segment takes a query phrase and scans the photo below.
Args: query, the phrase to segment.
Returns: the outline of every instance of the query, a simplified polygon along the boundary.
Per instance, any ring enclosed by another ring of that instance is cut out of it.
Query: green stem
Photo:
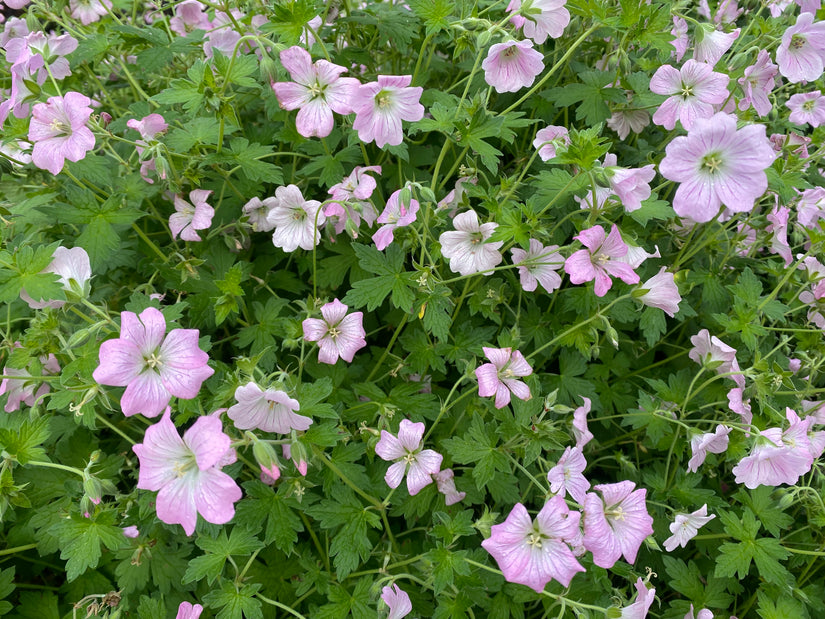
[[[36,548],[38,544],[29,544],[0,550],[0,556],[15,554],[19,552],[24,552]]]
[[[374,365],[366,379],[366,383],[370,381],[381,366],[392,348],[401,331],[406,324],[409,317],[409,314],[404,314],[392,336],[390,341],[378,361]]]
[[[82,470],[72,467],[56,463],[41,461],[29,461],[23,466],[31,466],[47,468],[52,468],[62,470],[73,473],[85,479],[85,474]]]
[[[306,617],[292,608],[274,600],[268,598],[259,593],[255,593],[256,597],[262,601],[266,603],[274,606],[283,610],[300,619],[306,619]]]

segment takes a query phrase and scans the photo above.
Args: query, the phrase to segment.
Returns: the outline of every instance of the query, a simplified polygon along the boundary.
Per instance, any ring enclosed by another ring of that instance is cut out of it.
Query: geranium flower
[[[188,602],[182,602],[179,606],[178,612],[175,619],[199,619],[200,616],[203,610],[203,606],[199,604],[192,604]]]
[[[779,72],[792,83],[797,83],[803,81],[813,82],[821,76],[825,67],[825,21],[814,22],[815,17],[813,13],[804,12],[799,15],[794,26],[788,28],[783,34],[780,46],[776,52],[776,61],[779,67]]]
[[[634,490],[636,484],[631,481],[623,481],[618,483],[597,485],[593,488],[602,494],[602,498],[594,493],[588,493],[585,498],[584,523],[584,547],[593,553],[594,564],[610,569],[622,555],[631,564],[635,562],[637,553],[643,541],[653,533],[653,518],[648,514],[645,501],[646,489]]]
[[[22,402],[31,407],[51,390],[47,381],[39,386],[36,385],[37,378],[31,376],[27,370],[22,368],[13,368],[6,365],[1,373],[5,376],[0,384],[0,396],[7,393],[7,400],[4,408],[5,412],[9,413],[19,410]],[[61,369],[56,357],[50,352],[49,355],[40,357],[43,375],[55,375],[60,373]],[[18,341],[12,348],[22,347]]]
[[[708,609],[700,609],[694,618],[694,608],[693,604],[690,604],[690,611],[685,615],[684,619],[713,619],[713,613]]]
[[[112,4],[111,0],[69,0],[70,13],[73,18],[79,20],[84,26],[97,21],[103,16],[112,8]]]
[[[295,413],[299,408],[299,402],[287,395],[284,391],[272,389],[263,390],[253,381],[237,388],[234,395],[237,403],[227,410],[227,416],[232,419],[236,427],[243,430],[252,429],[258,429],[268,432],[284,434],[289,434],[291,430],[306,431],[312,423],[312,419]]]
[[[549,125],[537,132],[532,145],[538,150],[538,154],[542,161],[548,161],[556,156],[556,148],[557,144],[569,145],[570,141],[568,129],[562,126]]]
[[[95,137],[86,125],[92,113],[91,100],[78,92],[68,92],[64,97],[50,97],[46,103],[38,103],[33,107],[27,140],[33,142],[32,161],[37,167],[48,171],[55,175],[60,174],[66,159],[73,162],[81,161],[89,150],[94,149]]]
[[[637,134],[642,132],[646,126],[650,123],[650,117],[647,111],[643,110],[638,110],[627,109],[623,110],[616,110],[606,122],[607,126],[618,134],[620,140],[624,141],[631,131]]]
[[[756,63],[746,68],[742,77],[738,81],[745,95],[740,101],[738,106],[741,111],[745,111],[752,105],[760,117],[767,115],[773,107],[767,95],[773,90],[775,83],[775,77],[778,72],[778,67],[771,60],[770,54],[762,48],[758,54]]]
[[[587,423],[587,415],[591,409],[591,399],[584,396],[580,396],[583,402],[582,406],[576,408],[573,413],[572,432],[576,442],[576,448],[581,449],[595,437],[589,430]]]
[[[711,67],[715,65],[728,50],[741,33],[739,27],[732,32],[728,33],[718,30],[709,25],[703,24],[696,28],[695,33],[694,59],[699,62],[707,63]]]
[[[625,168],[616,165],[617,159],[613,153],[605,154],[604,164],[611,190],[618,196],[626,212],[632,212],[641,208],[641,202],[649,198],[651,194],[651,190],[649,184],[655,176],[655,166],[651,164],[638,168]]]
[[[412,611],[412,605],[408,594],[401,589],[396,583],[391,586],[386,586],[382,588],[381,599],[386,603],[390,610],[387,619],[401,619],[407,615]]]
[[[595,294],[599,297],[604,296],[612,286],[611,276],[618,277],[627,284],[637,284],[640,279],[631,266],[616,259],[627,255],[628,247],[623,241],[617,226],[613,224],[610,233],[606,236],[604,230],[600,225],[581,231],[574,239],[579,240],[587,249],[577,251],[567,258],[564,267],[573,284],[581,284],[595,279]]]
[[[774,161],[775,155],[766,137],[764,125],[748,125],[737,131],[737,119],[733,116],[720,112],[707,119],[698,119],[686,136],[676,137],[666,148],[666,155],[659,166],[659,171],[665,178],[680,183],[673,200],[673,207],[677,214],[697,222],[707,222],[714,218],[723,204],[732,212],[747,212],[753,209],[755,200],[766,191],[768,183],[765,171]]]
[[[450,270],[465,276],[478,273],[490,275],[493,268],[501,262],[502,256],[499,251],[504,242],[487,242],[499,224],[491,222],[479,224],[478,217],[474,210],[470,210],[455,216],[453,220],[454,231],[443,232],[438,239],[442,247],[441,252],[444,257],[450,259]]]
[[[561,277],[557,272],[564,264],[564,259],[558,251],[558,246],[552,245],[545,247],[537,240],[529,239],[529,252],[519,248],[510,249],[514,264],[524,264],[518,267],[521,285],[524,290],[530,292],[534,291],[539,283],[549,294],[561,287]]]
[[[252,227],[253,231],[260,232],[267,232],[273,230],[275,225],[269,221],[269,214],[278,204],[277,198],[273,197],[269,197],[262,200],[260,198],[254,197],[247,202],[243,207],[243,212],[248,218],[248,222]]]
[[[196,231],[210,228],[215,211],[206,201],[211,194],[212,190],[194,190],[189,193],[190,203],[185,200],[179,195],[175,195],[174,200],[175,213],[170,216],[169,226],[175,240],[179,237],[183,240],[193,242],[202,240]]]
[[[729,434],[732,429],[719,423],[713,433],[707,433],[694,435],[690,440],[690,444],[692,452],[692,456],[689,461],[687,471],[689,472],[697,472],[699,466],[701,466],[705,460],[708,453],[720,454],[726,452],[729,442]]]
[[[729,377],[743,389],[745,385],[736,357],[736,350],[726,344],[715,336],[710,336],[708,329],[703,329],[689,339],[694,346],[689,352],[689,358],[702,366],[711,364],[719,374],[733,374]]]
[[[670,43],[676,49],[672,53],[675,58],[676,62],[680,62],[685,53],[686,53],[689,42],[688,33],[688,25],[685,19],[673,15],[673,27],[669,33],[675,38]]]
[[[581,514],[570,510],[561,496],[554,496],[548,500],[533,521],[522,503],[516,503],[504,523],[491,526],[491,536],[480,544],[493,556],[507,581],[528,586],[540,593],[550,580],[555,580],[567,587],[576,573],[584,571],[567,544],[577,536]]]
[[[352,362],[355,352],[366,346],[365,333],[363,326],[363,312],[357,312],[347,315],[348,306],[336,299],[322,306],[321,311],[323,319],[307,318],[302,323],[304,339],[311,342],[317,341],[319,346],[319,363],[335,364],[339,357],[349,363]]]
[[[87,284],[92,275],[89,256],[81,246],[69,249],[61,246],[56,248],[54,252],[52,262],[44,269],[43,273],[56,273],[59,277],[58,281],[64,289],[84,296],[88,293]],[[32,309],[42,309],[47,307],[58,308],[65,306],[65,301],[60,300],[44,301],[36,301],[29,296],[25,289],[21,289],[20,296]]]
[[[272,87],[281,106],[288,110],[300,109],[296,118],[296,128],[303,137],[326,137],[331,133],[334,123],[333,112],[344,115],[352,113],[351,101],[354,93],[361,84],[356,78],[339,77],[348,69],[324,60],[318,60],[313,64],[310,54],[302,47],[293,46],[280,52],[280,60],[294,82],[273,82]]]
[[[565,491],[575,500],[581,504],[585,502],[585,496],[591,485],[589,481],[583,475],[587,462],[579,447],[567,447],[556,465],[548,473],[547,478],[550,483],[551,492],[564,496]]]
[[[444,456],[430,449],[422,449],[425,426],[422,422],[415,423],[403,418],[400,423],[397,437],[385,430],[381,430],[381,437],[375,448],[375,454],[386,461],[394,461],[385,474],[385,481],[390,488],[397,488],[406,474],[408,491],[411,496],[415,495],[433,481],[433,476],[438,474]]]
[[[335,222],[334,227],[336,235],[347,229],[355,239],[362,217],[370,228],[374,223],[378,215],[373,205],[368,201],[377,186],[376,180],[366,172],[381,174],[381,166],[356,166],[348,176],[343,179],[341,183],[332,186],[328,192],[336,202],[332,202],[326,206],[324,212],[328,220]]]
[[[529,19],[519,14],[514,14],[509,20],[518,28],[522,28],[523,34],[538,44],[544,43],[548,36],[554,39],[561,37],[565,28],[569,24],[570,15],[565,6],[567,0],[530,0],[530,15]],[[521,0],[511,0],[506,9],[507,12],[516,13],[521,7]]]
[[[722,105],[729,95],[727,88],[729,77],[724,74],[714,72],[711,66],[692,59],[685,62],[679,71],[668,64],[661,66],[652,77],[650,83],[650,90],[659,95],[671,95],[659,107],[653,115],[653,122],[670,130],[675,129],[676,121],[680,120],[684,128],[689,130],[698,119],[711,117],[714,113],[714,105]]]
[[[495,395],[495,406],[498,410],[510,403],[511,393],[522,400],[529,400],[531,396],[529,387],[517,378],[528,376],[532,374],[532,369],[527,361],[519,351],[513,351],[510,347],[500,349],[488,347],[482,347],[485,356],[492,362],[481,365],[475,371],[479,386],[479,396],[486,397]]]
[[[641,285],[639,291],[647,291],[637,297],[644,305],[661,309],[671,317],[672,317],[678,312],[681,299],[678,288],[675,283],[675,279],[674,274],[666,271],[666,267],[661,267],[658,273],[649,279]]]
[[[655,588],[648,589],[644,581],[639,577],[635,583],[635,587],[637,591],[637,598],[632,604],[622,609],[619,619],[645,619],[651,606],[655,599]]]
[[[208,355],[198,347],[199,330],[193,329],[174,329],[165,338],[166,322],[162,313],[153,307],[144,310],[140,315],[127,311],[121,313],[121,333],[119,338],[102,342],[100,349],[100,364],[92,374],[98,384],[127,387],[120,401],[123,412],[127,417],[141,412],[146,417],[154,417],[161,413],[168,404],[172,396],[187,399],[196,398],[203,382],[213,374],[214,370],[207,365]]]
[[[499,93],[516,92],[522,88],[531,86],[537,76],[544,70],[543,55],[534,49],[533,41],[527,40],[518,41],[513,40],[495,44],[491,46],[485,59],[482,63],[482,67],[485,73],[485,81]]]
[[[175,16],[169,20],[170,29],[177,34],[184,37],[189,33],[197,29],[207,31],[212,29],[212,25],[205,11],[206,7],[202,3],[197,0],[183,0],[185,1],[175,6]]]
[[[319,229],[325,221],[325,216],[320,209],[321,203],[315,200],[305,200],[297,186],[291,184],[285,187],[278,187],[275,191],[277,202],[270,210],[267,216],[267,221],[275,227],[272,238],[273,244],[287,252],[295,251],[299,247],[306,250],[312,250],[320,241],[320,234]]]
[[[379,148],[383,148],[386,144],[399,145],[403,140],[402,120],[415,122],[423,118],[424,108],[419,102],[423,91],[423,87],[410,87],[412,76],[391,76],[379,75],[376,82],[361,85],[352,95],[352,108],[356,115],[353,126],[362,142],[368,143],[374,141]]]
[[[771,234],[771,240],[770,249],[771,253],[778,254],[784,261],[786,267],[790,266],[793,261],[792,251],[787,238],[790,210],[787,206],[776,206],[767,214],[766,218],[770,223],[765,227],[765,231]]]
[[[391,194],[387,202],[383,211],[376,221],[380,224],[384,224],[373,234],[372,239],[375,244],[377,249],[382,251],[394,241],[394,230],[400,227],[404,227],[409,225],[415,221],[420,205],[418,201],[412,198],[409,200],[409,204],[402,204],[400,199],[401,191],[400,189]]]
[[[808,124],[812,127],[817,127],[825,123],[825,97],[822,96],[819,90],[806,93],[799,93],[792,95],[786,103],[786,106],[792,111],[788,118],[791,122],[799,125]]]
[[[433,475],[435,481],[439,492],[445,495],[445,504],[448,506],[459,502],[465,498],[466,493],[457,491],[454,479],[454,472],[450,469],[444,469]]]
[[[707,515],[707,504],[690,514],[677,514],[673,523],[668,526],[673,536],[664,541],[663,545],[668,552],[672,552],[677,546],[686,547],[688,541],[697,535],[699,529],[716,516],[713,514]]]
[[[181,524],[187,536],[195,531],[198,514],[212,524],[225,524],[234,517],[234,503],[241,499],[242,493],[235,481],[220,469],[236,460],[230,437],[223,432],[220,420],[216,417],[202,416],[184,433],[182,440],[170,418],[168,407],[161,420],[147,429],[142,443],[132,446],[140,462],[137,488],[158,492],[156,503],[158,519],[168,524]]]

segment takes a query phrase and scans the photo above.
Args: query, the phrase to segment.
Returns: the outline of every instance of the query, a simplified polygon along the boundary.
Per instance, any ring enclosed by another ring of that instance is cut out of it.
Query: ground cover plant
[[[825,400],[825,269],[824,263],[825,11],[818,0],[664,2],[657,0],[262,1],[2,0],[0,80],[0,368],[0,617],[31,618],[224,619],[386,617],[813,619],[825,615]]]

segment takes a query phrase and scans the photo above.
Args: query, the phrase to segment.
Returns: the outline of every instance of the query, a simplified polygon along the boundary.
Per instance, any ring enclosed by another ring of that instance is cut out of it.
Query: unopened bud
[[[492,36],[489,30],[484,30],[477,35],[477,43],[480,48],[484,48],[488,45],[490,41]]]
[[[102,487],[100,481],[91,476],[85,476],[83,484],[84,492],[86,496],[94,505],[98,505],[101,501],[102,495]]]

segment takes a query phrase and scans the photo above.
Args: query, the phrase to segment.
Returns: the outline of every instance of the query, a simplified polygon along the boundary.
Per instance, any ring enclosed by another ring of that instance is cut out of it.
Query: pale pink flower
[[[697,535],[699,529],[715,517],[714,513],[708,516],[707,511],[707,504],[690,514],[676,514],[674,522],[668,526],[672,534],[668,539],[664,541],[663,545],[668,552],[672,552],[677,546],[686,547],[688,541]]]
[[[375,178],[367,174],[369,172],[381,175],[382,170],[381,166],[356,166],[348,176],[344,178],[341,182],[331,187],[328,192],[332,197],[332,199],[344,202],[352,202],[369,200],[377,186]]]
[[[739,15],[743,13],[744,9],[738,7],[737,0],[721,0],[717,5],[715,14],[711,17],[711,12],[707,0],[700,0],[698,11],[700,15],[709,20],[713,20],[718,25],[724,23],[731,23],[735,22]]]
[[[654,246],[655,251],[653,253],[649,253],[641,247],[626,243],[628,250],[626,254],[615,259],[616,260],[627,264],[634,270],[640,268],[638,267],[648,259],[653,258],[661,258],[658,246]]]
[[[250,382],[237,388],[234,395],[237,403],[227,410],[227,415],[233,422],[236,427],[243,430],[252,429],[258,429],[268,432],[283,434],[289,434],[291,430],[306,431],[312,423],[312,419],[295,413],[299,408],[299,402],[287,395],[284,391],[273,389],[262,390],[256,383]]]
[[[819,9],[822,8],[822,0],[794,0],[795,4],[797,4],[800,8],[800,13],[811,13],[816,14]]]
[[[731,389],[727,395],[730,410],[742,417],[742,422],[747,425],[750,425],[752,421],[752,412],[750,403],[750,399],[746,400],[743,399],[743,388],[739,387]]]
[[[815,128],[825,123],[825,96],[824,98],[818,90],[806,93],[798,93],[791,96],[786,105],[791,111],[789,118],[790,122],[800,125],[807,124]]]
[[[510,403],[511,394],[525,401],[531,398],[529,387],[523,382],[516,379],[531,375],[533,370],[522,354],[518,351],[513,351],[510,347],[500,349],[489,347],[483,347],[482,349],[486,357],[492,361],[476,368],[475,373],[479,386],[479,397],[495,396],[495,406],[498,410]]]
[[[564,496],[565,492],[582,505],[585,501],[585,497],[591,485],[589,481],[584,477],[583,472],[588,464],[579,447],[567,447],[556,465],[548,473],[547,478],[550,483],[550,492]]]
[[[59,80],[71,75],[69,61],[64,57],[76,50],[79,44],[78,40],[68,34],[58,35],[52,33],[47,36],[44,32],[36,31],[19,38],[10,39],[5,45],[7,62],[12,63],[13,67],[23,69],[25,79],[30,79],[36,75],[37,84],[42,84],[49,75]]]
[[[260,198],[254,197],[247,202],[243,207],[243,214],[248,217],[248,222],[252,227],[253,231],[258,232],[267,232],[273,230],[275,225],[269,221],[269,214],[278,204],[277,198],[273,197],[269,197],[262,200]]]
[[[326,304],[321,308],[323,319],[311,318],[305,319],[302,324],[304,339],[311,342],[317,341],[319,346],[319,363],[335,364],[339,357],[348,363],[352,362],[355,353],[366,345],[365,337],[366,333],[363,328],[363,312],[357,312],[347,315],[348,306],[336,299]]]
[[[139,315],[126,311],[121,313],[121,333],[119,338],[102,342],[100,349],[100,365],[93,371],[93,377],[98,384],[127,387],[121,399],[121,408],[127,417],[141,412],[145,417],[154,417],[161,413],[168,404],[172,396],[187,399],[196,398],[203,382],[213,374],[214,370],[207,365],[208,355],[198,347],[198,329],[174,329],[165,337],[166,323],[163,313],[152,307],[146,309]]]
[[[723,342],[715,336],[710,336],[708,329],[703,329],[689,339],[694,346],[689,352],[689,358],[699,364],[706,366],[711,370],[715,369],[720,374],[733,374],[729,377],[740,387],[745,388],[744,380],[736,358],[736,350]]]
[[[539,283],[549,294],[560,288],[562,282],[561,277],[557,272],[564,265],[564,259],[558,251],[558,246],[552,245],[545,247],[537,239],[529,239],[529,252],[519,248],[510,249],[514,264],[523,265],[518,267],[521,285],[524,290],[530,292],[535,291]]]
[[[144,140],[156,140],[158,136],[164,133],[168,130],[168,125],[161,114],[153,113],[139,120],[135,119],[131,119],[127,121],[127,127],[138,131]],[[137,151],[140,152],[140,147]]]
[[[454,217],[459,206],[463,203],[466,192],[465,184],[469,183],[476,186],[478,180],[476,176],[462,176],[457,179],[452,190],[440,201],[438,202],[436,210],[449,209],[449,213],[450,217]]]
[[[0,48],[6,49],[7,43],[13,39],[24,38],[29,34],[28,26],[25,19],[18,17],[10,17],[5,23],[3,30],[0,34]],[[7,56],[6,60],[11,62]]]
[[[230,437],[223,432],[220,420],[216,417],[208,416],[199,417],[181,438],[170,418],[169,408],[161,420],[147,429],[142,443],[132,446],[140,462],[137,488],[159,492],[156,501],[158,519],[168,524],[181,524],[187,536],[194,533],[198,514],[212,524],[225,524],[234,517],[234,505],[242,496],[241,490],[231,477],[220,469],[236,460]]]
[[[328,192],[336,202],[332,202],[326,206],[324,212],[328,220],[327,226],[334,222],[335,233],[339,234],[346,229],[352,238],[357,238],[362,217],[370,228],[374,223],[378,215],[372,203],[368,201],[377,186],[376,180],[366,172],[381,174],[381,166],[356,166],[351,173],[339,183],[331,187]]]
[[[559,146],[566,146],[570,144],[569,132],[566,127],[550,125],[537,132],[532,145],[538,150],[538,154],[542,161],[548,161],[556,156],[556,148]]]
[[[670,43],[675,48],[675,52],[673,52],[676,62],[680,62],[685,53],[686,53],[689,42],[688,33],[688,25],[685,19],[673,15],[673,27],[669,33],[675,38]]]
[[[234,30],[234,25],[229,15],[223,11],[216,11],[214,19],[211,24],[211,27],[203,46],[205,56],[210,59],[214,57],[214,50],[218,50],[224,57],[231,57],[235,54],[236,46],[239,52],[243,53],[249,48],[245,46],[237,47],[242,35],[238,32]],[[232,8],[231,12],[236,22],[243,19],[244,15],[239,9]]]
[[[543,54],[533,48],[534,44],[529,40],[516,41],[512,40],[506,42],[494,44],[490,48],[487,56],[482,64],[485,74],[485,81],[499,93],[515,92],[534,83],[535,79],[544,69]]]
[[[637,598],[632,604],[622,609],[619,619],[645,619],[651,606],[655,599],[655,588],[648,589],[644,581],[639,577],[635,583],[635,587],[637,591]]]
[[[384,430],[381,431],[381,437],[375,448],[375,454],[386,461],[394,461],[385,474],[385,480],[390,488],[397,488],[406,473],[408,491],[411,496],[415,495],[433,481],[433,476],[439,472],[443,456],[430,449],[422,449],[425,426],[422,422],[415,423],[403,418],[400,423],[397,437]]]
[[[305,200],[298,186],[290,185],[276,188],[275,195],[278,203],[271,207],[266,219],[274,228],[272,239],[274,245],[288,252],[294,251],[299,247],[305,250],[311,250],[321,241],[319,229],[325,221],[325,217],[321,208],[321,203],[315,200]]]
[[[585,209],[594,210],[598,212],[602,210],[610,197],[613,196],[613,192],[607,187],[597,186],[595,189],[595,206],[594,203],[594,192],[591,188],[583,197],[574,196],[574,200],[578,202],[581,209]]]
[[[125,537],[132,539],[139,537],[140,533],[137,527],[133,525],[122,528],[122,530]]]
[[[567,543],[575,538],[579,528],[580,514],[569,509],[561,496],[554,496],[547,501],[533,521],[522,503],[516,503],[504,523],[491,526],[491,536],[480,544],[493,556],[507,581],[528,586],[540,593],[552,579],[567,587],[576,573],[585,571],[573,554]]]
[[[44,269],[43,273],[56,273],[59,277],[58,281],[64,289],[80,296],[88,296],[88,282],[92,275],[89,257],[86,251],[81,246],[70,249],[61,246],[55,249],[52,262]],[[25,289],[21,289],[20,296],[32,309],[42,309],[46,307],[59,308],[66,304],[61,300],[43,301],[36,301],[29,296]]]
[[[586,246],[587,250],[579,250],[566,259],[564,268],[573,284],[581,284],[595,279],[595,294],[600,297],[604,296],[612,286],[611,276],[618,277],[628,284],[635,284],[641,281],[639,277],[628,264],[616,260],[626,255],[628,250],[627,246],[623,241],[617,226],[613,224],[610,233],[606,236],[604,230],[600,225],[582,231],[574,238]]]
[[[412,611],[412,605],[408,594],[401,589],[397,584],[393,584],[392,587],[388,586],[383,587],[381,595],[381,599],[386,603],[390,610],[387,619],[401,619],[407,615]]]
[[[91,100],[78,92],[68,92],[64,97],[50,97],[45,104],[39,103],[34,106],[28,134],[28,138],[34,145],[32,153],[32,161],[37,167],[48,171],[55,175],[60,174],[66,159],[73,162],[81,161],[90,150],[94,149],[95,137],[86,125],[92,113]]]
[[[510,21],[518,28],[522,28],[523,34],[538,44],[544,43],[548,36],[554,39],[561,37],[565,28],[569,24],[570,16],[568,11],[564,6],[567,0],[531,0],[530,5],[531,12],[528,18],[518,14],[512,15]],[[521,8],[521,0],[511,0],[505,11],[514,13]]]
[[[174,240],[179,237],[183,240],[193,242],[202,240],[197,231],[208,229],[211,225],[215,211],[206,201],[211,194],[212,190],[194,190],[189,193],[190,204],[179,195],[175,195],[174,200],[175,213],[170,216],[169,225]]]
[[[655,166],[650,164],[638,169],[632,169],[616,166],[617,160],[615,154],[609,153],[605,155],[604,164],[611,190],[618,196],[626,212],[632,212],[641,208],[641,202],[650,197],[651,191],[649,184],[655,176]]]
[[[19,410],[22,402],[32,408],[50,390],[49,383],[45,382],[38,387],[36,383],[38,377],[32,377],[26,369],[4,366],[2,374],[7,377],[0,382],[0,395],[7,394],[7,400],[4,408],[5,412],[9,413]],[[43,375],[55,375],[60,373],[61,368],[55,356],[51,354],[40,357]],[[20,347],[20,343],[14,343],[14,348]]]
[[[820,187],[816,187],[812,189],[807,189],[801,192],[796,206],[797,212],[797,219],[799,223],[807,228],[815,230],[819,227],[818,223],[820,219],[825,219],[825,188]]]
[[[636,484],[631,481],[623,481],[618,483],[597,485],[593,488],[602,494],[602,498],[594,493],[588,493],[585,498],[584,529],[584,547],[593,553],[593,560],[596,565],[610,569],[623,554],[628,563],[634,563],[639,549],[644,540],[653,533],[653,519],[648,513],[645,501],[646,489],[634,490]]]
[[[624,141],[632,131],[637,134],[642,132],[650,122],[650,117],[647,111],[643,110],[626,109],[622,110],[615,110],[606,122],[607,126],[618,134],[620,140]]]
[[[465,276],[477,273],[490,276],[493,268],[502,261],[502,256],[498,250],[504,245],[502,241],[492,242],[488,241],[499,224],[491,222],[479,224],[477,213],[472,209],[456,216],[453,220],[454,231],[443,232],[440,236],[441,252],[444,257],[450,259],[450,270]]]
[[[785,9],[791,4],[791,0],[768,0],[767,5],[768,5],[771,16],[775,18],[780,16]]]
[[[192,604],[188,602],[182,602],[179,606],[178,612],[175,619],[199,619],[200,616],[203,610],[203,606],[199,604]]]
[[[351,100],[351,106],[356,115],[353,126],[362,142],[368,143],[374,141],[380,149],[387,145],[399,145],[403,140],[402,120],[416,122],[423,118],[424,108],[420,103],[420,98],[423,92],[423,87],[411,87],[412,76],[391,76],[379,75],[376,82],[361,85],[354,93]]]
[[[644,305],[661,309],[670,316],[672,317],[678,312],[681,299],[678,288],[675,283],[675,279],[674,274],[667,271],[665,267],[661,267],[658,273],[641,285],[639,290],[634,292],[647,291],[637,297]]]
[[[813,82],[821,76],[825,67],[825,21],[814,22],[815,16],[811,13],[806,12],[799,15],[794,26],[788,28],[783,34],[781,43],[776,52],[776,61],[779,67],[779,72],[792,83],[797,83],[803,81]]]
[[[377,249],[382,251],[394,241],[394,231],[398,228],[408,226],[416,220],[416,216],[420,206],[418,201],[412,198],[409,200],[409,204],[403,204],[400,198],[402,190],[400,189],[391,194],[387,202],[383,211],[376,221],[380,224],[384,224],[374,233],[372,237]]]
[[[583,402],[582,406],[576,408],[573,413],[572,432],[576,442],[576,448],[581,449],[595,437],[589,430],[587,423],[587,415],[591,409],[591,401],[589,397],[581,396]]]
[[[788,243],[787,237],[790,209],[784,206],[780,207],[776,206],[766,217],[770,223],[765,229],[766,232],[771,233],[771,242],[770,249],[771,253],[778,254],[784,261],[787,268],[793,261],[793,257],[791,248]]]
[[[439,492],[445,495],[445,504],[448,506],[459,502],[465,498],[466,493],[457,491],[454,479],[454,472],[450,469],[444,469],[433,475],[435,481]]]
[[[825,330],[825,281],[821,281],[812,285],[810,290],[805,290],[799,294],[799,300],[803,303],[811,306],[807,314],[807,319],[821,329]]]
[[[670,130],[674,129],[678,119],[688,131],[698,119],[709,118],[715,114],[714,105],[721,105],[729,95],[727,88],[729,77],[724,74],[714,72],[711,66],[692,59],[685,62],[682,68],[678,70],[669,65],[662,65],[652,77],[650,83],[650,90],[659,95],[671,95],[659,107],[653,115],[653,122]]]
[[[666,155],[659,165],[659,172],[667,179],[680,183],[673,200],[673,207],[678,215],[689,218],[697,222],[706,222],[712,220],[723,205],[733,212],[747,212],[753,209],[755,200],[766,191],[768,183],[765,171],[774,161],[775,155],[766,137],[764,125],[749,125],[737,130],[737,119],[733,116],[720,112],[707,119],[698,119],[686,136],[676,137],[666,148]]]
[[[313,64],[309,53],[301,47],[293,46],[280,52],[280,59],[293,81],[272,83],[272,87],[282,108],[289,110],[300,109],[296,118],[296,128],[303,137],[326,137],[331,133],[334,123],[333,112],[344,115],[350,114],[353,110],[350,103],[354,93],[361,84],[354,78],[339,77],[348,69],[325,60],[318,60]]]
[[[184,38],[188,33],[197,29],[206,31],[212,29],[212,25],[205,11],[206,7],[202,3],[197,0],[186,0],[175,6],[175,16],[169,20],[170,29]]]
[[[770,54],[762,48],[758,55],[755,64],[747,67],[744,71],[744,76],[738,80],[745,96],[737,105],[742,112],[752,105],[760,117],[767,115],[773,107],[767,95],[773,90],[775,83],[775,77],[778,72],[778,68],[771,60]]]
[[[732,32],[728,33],[715,29],[709,25],[703,24],[696,28],[695,35],[694,60],[706,63],[712,67],[717,63],[738,37],[740,33],[739,27]]]
[[[99,21],[100,17],[106,15],[108,11],[112,9],[112,4],[111,0],[69,0],[70,13],[73,18],[78,20],[84,25]]]
[[[707,609],[700,609],[694,618],[694,608],[692,603],[690,606],[690,611],[685,615],[684,619],[713,619],[713,615],[711,611]],[[735,617],[731,617],[731,619],[736,619]]]

